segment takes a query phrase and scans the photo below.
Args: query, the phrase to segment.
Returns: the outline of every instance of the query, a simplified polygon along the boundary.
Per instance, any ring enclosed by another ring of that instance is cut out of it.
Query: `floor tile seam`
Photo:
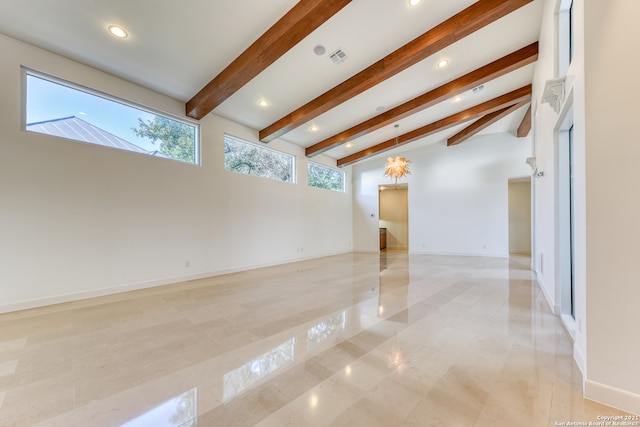
[[[292,365],[285,367],[287,368],[278,374],[281,375],[296,368],[301,366],[304,363],[322,357],[323,354],[329,354],[335,346],[334,347],[327,349],[322,352],[307,358],[300,360],[296,360]],[[292,401],[302,396],[314,388],[338,374],[348,365],[344,365],[327,376],[302,390],[298,395],[291,399]],[[348,363],[353,363],[372,353],[377,348],[383,345],[392,338],[392,337],[385,340],[369,352],[365,352],[360,356]],[[276,376],[268,380],[266,376],[258,387],[271,387],[270,383],[278,377]],[[274,410],[271,414],[276,412],[283,407],[289,404],[291,402],[288,402]],[[280,389],[275,389],[279,394],[286,398],[286,396]],[[259,389],[254,388],[249,392],[259,393]],[[221,402],[217,407],[223,406],[225,404]],[[341,343],[348,341],[348,339],[340,342]]]
[[[321,379],[315,383],[308,386],[300,391],[296,396],[289,398],[280,390],[276,388],[275,390],[286,399],[285,403],[269,413],[268,417],[272,416],[285,407],[293,405],[297,400],[301,398],[306,394],[325,383],[332,382],[337,384],[337,385],[346,389],[351,393],[358,395],[363,392],[355,386],[346,383],[341,380],[339,376],[344,367]],[[301,414],[296,408],[292,408],[290,409],[301,417],[304,418],[304,414]],[[341,414],[337,414],[329,423],[323,423],[320,425],[327,426],[336,419]],[[366,355],[366,354],[351,362],[352,364]]]
[[[61,372],[57,371],[50,376],[33,378],[29,380],[10,387],[4,386],[0,389],[0,391],[15,392],[30,388],[39,387],[53,387],[52,381],[67,380],[72,379],[73,372],[69,371]],[[10,379],[20,380],[24,378],[25,373],[14,373],[5,377],[13,377]]]
[[[228,402],[220,401],[202,411],[202,413],[199,407],[196,419],[200,419],[205,416],[212,414],[216,411],[224,410],[237,412],[242,410],[244,408],[236,408],[236,406],[242,406],[241,399],[248,400],[248,395],[252,394],[258,396],[266,390],[270,390],[271,393],[275,393],[279,399],[279,403],[276,405],[272,405],[268,412],[269,417],[292,402],[279,390],[273,387],[268,382],[264,382],[245,391],[229,400]]]
[[[373,356],[377,358],[378,356],[374,355],[375,351],[380,349],[396,338],[397,333],[402,332],[411,325],[407,325],[400,330],[396,330],[393,336],[387,338],[374,347],[370,350],[365,352],[360,356],[351,361],[345,365],[341,366],[337,369],[334,369],[334,372],[328,377],[303,391],[301,394],[296,397],[297,398],[301,396],[306,393],[314,387],[318,386],[323,382],[335,377],[335,379],[340,379],[339,376],[342,371],[349,365],[354,363],[368,356]],[[322,353],[310,358],[303,361],[311,360],[316,357],[320,357]],[[340,343],[342,343],[351,341],[353,337],[351,339],[345,340]],[[389,320],[384,319],[377,323],[378,324]],[[360,333],[368,331],[368,329],[361,331]],[[331,349],[324,351],[327,353],[331,351]],[[392,322],[395,327],[397,322]],[[288,368],[289,369],[293,369],[293,366]],[[356,346],[358,344],[353,344]]]
[[[264,340],[271,339],[275,336],[290,336],[291,334],[287,332],[305,325],[301,330],[308,330],[310,326],[314,326],[318,324],[318,320],[327,318],[327,316],[322,316],[313,320],[305,322],[303,325],[299,325],[286,331],[278,332],[278,333],[264,338]],[[347,342],[355,336],[366,331],[371,328],[360,327],[356,330],[350,331],[349,335],[345,338],[340,340],[333,345],[332,348],[342,343]],[[313,358],[318,354],[330,350],[328,349],[322,350],[322,346],[316,346],[317,350],[305,353],[305,359],[294,358],[297,362],[302,363]],[[331,314],[336,314],[353,308],[357,305],[352,305],[342,309],[336,310]],[[376,325],[384,321],[386,319],[378,319],[374,325]],[[375,298],[370,299],[375,301]],[[296,334],[293,334],[294,337]]]
[[[237,352],[238,349],[235,349],[228,351],[219,355],[214,358],[201,362],[186,369],[197,369],[198,364],[199,365],[207,365],[215,362],[216,359],[222,359],[232,353]],[[158,380],[162,378],[167,376],[168,375],[164,375],[163,377],[158,378],[154,378],[152,381]],[[274,336],[270,336],[265,338],[263,340],[270,339]],[[178,374],[178,372],[174,372],[174,373],[167,374],[169,375]],[[301,361],[302,362],[309,359],[311,356],[310,357]],[[247,345],[251,345],[255,343],[251,343]],[[244,346],[243,348],[247,347],[248,346]],[[339,312],[340,310],[335,311]]]
[[[78,403],[78,388],[74,387],[72,391],[72,400],[73,404],[71,409],[57,413],[52,417],[48,417],[47,419],[39,421],[37,425],[47,426],[51,425],[50,422],[51,418],[58,419],[66,417],[71,417],[73,420],[73,414],[80,410],[99,412],[95,408],[100,406],[105,398],[93,399],[85,401],[81,404]],[[126,389],[122,390],[118,390],[115,394],[119,394],[130,391],[130,389]],[[63,424],[54,424],[58,426]],[[112,398],[111,394],[108,398]]]
[[[375,301],[376,300],[375,296],[367,300],[339,308],[326,315],[319,316],[315,318],[294,326],[260,338],[263,340],[271,339],[275,336],[286,335],[291,335],[290,331],[297,329],[303,330],[307,330],[311,327],[316,325],[322,321],[322,320],[332,316],[338,313],[356,309],[356,307],[364,303],[371,301]],[[295,336],[296,332],[292,335]]]
[[[503,374],[504,367],[506,364],[506,358],[501,364],[500,369],[494,375],[493,371],[489,374],[492,379],[492,383],[490,384],[488,389],[482,390],[486,392],[485,402],[492,396],[496,389],[499,382],[500,382],[500,378]],[[449,370],[454,367],[459,366],[458,361],[460,361],[462,357],[467,356],[463,353],[457,357],[452,365]]]
[[[319,316],[313,319],[307,321],[306,323],[311,322],[316,322],[321,319],[331,315],[339,311],[353,309],[359,306],[377,302],[380,296],[372,296],[362,300],[348,306],[344,306],[338,309],[333,311],[327,315]]]
[[[267,324],[263,324],[249,329],[249,331],[254,333],[261,328],[265,328],[269,327],[273,325],[277,325],[280,323],[288,323],[300,317],[303,317],[304,312],[300,312],[274,321]],[[330,313],[325,315],[319,316],[311,320],[306,320],[301,324],[289,329],[289,330],[311,322],[316,322],[320,319],[326,318],[337,312],[346,310],[352,306],[341,309],[335,310]],[[276,335],[277,334],[282,333],[287,330],[277,331]]]

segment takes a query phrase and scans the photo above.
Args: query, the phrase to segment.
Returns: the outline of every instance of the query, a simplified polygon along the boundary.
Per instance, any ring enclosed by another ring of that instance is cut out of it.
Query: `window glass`
[[[294,156],[236,138],[232,136],[225,134],[224,139],[224,155],[225,169],[234,172],[288,182],[294,182]]]
[[[574,25],[575,27],[574,20],[574,13],[573,0],[569,8],[569,62],[570,64],[573,59],[574,51],[574,30],[575,32]]]
[[[192,163],[198,163],[198,125],[186,121],[178,120],[100,93],[38,73],[26,71],[26,104],[25,108],[26,130],[87,143],[149,155]]]
[[[335,191],[345,192],[345,172],[338,170],[309,161],[308,164],[308,185],[313,187],[322,188]]]
[[[566,75],[571,62],[573,58],[574,40],[574,34],[575,28],[574,19],[573,0],[560,0],[560,3],[558,17],[558,48],[557,52],[558,70],[558,77]]]

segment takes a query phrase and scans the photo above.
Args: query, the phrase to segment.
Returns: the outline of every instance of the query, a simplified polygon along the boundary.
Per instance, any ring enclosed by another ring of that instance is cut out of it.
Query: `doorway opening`
[[[379,186],[379,217],[380,239],[380,251],[396,251],[407,252],[409,247],[408,206],[408,184],[398,184],[397,186],[389,185],[383,185]]]
[[[521,256],[530,257],[532,244],[531,233],[532,222],[531,213],[531,177],[510,179],[508,183],[508,200],[509,222],[509,252],[510,256]]]

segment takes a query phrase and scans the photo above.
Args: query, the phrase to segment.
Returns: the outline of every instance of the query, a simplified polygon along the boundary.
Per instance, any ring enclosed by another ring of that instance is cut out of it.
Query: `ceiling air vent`
[[[480,85],[476,87],[472,90],[474,94],[478,94],[479,93],[484,89],[484,85]]]
[[[345,52],[341,49],[337,49],[336,51],[332,52],[329,56],[332,61],[337,64],[344,62],[347,58],[347,56]]]

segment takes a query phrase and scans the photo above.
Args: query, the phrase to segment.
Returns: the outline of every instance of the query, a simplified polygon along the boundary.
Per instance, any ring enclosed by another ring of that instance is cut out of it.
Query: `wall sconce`
[[[526,159],[526,163],[531,167],[532,171],[535,170],[536,166],[536,157],[529,157]]]
[[[538,178],[540,178],[544,176],[544,172],[542,171],[538,171],[537,162],[536,157],[530,157],[526,159],[526,163],[531,167],[532,171],[532,175]]]

